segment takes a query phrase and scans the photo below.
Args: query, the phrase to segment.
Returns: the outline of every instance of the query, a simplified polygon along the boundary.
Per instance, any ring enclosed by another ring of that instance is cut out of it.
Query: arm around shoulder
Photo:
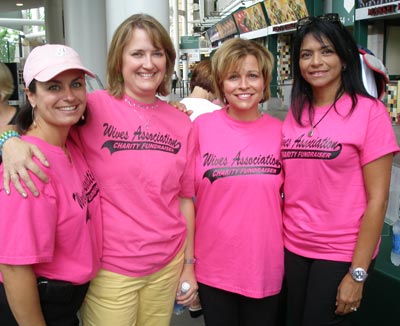
[[[37,157],[42,164],[49,167],[49,164],[41,151],[34,145],[24,141],[16,136],[8,139],[4,142],[2,150],[3,168],[3,180],[5,191],[10,194],[10,181],[12,182],[17,190],[24,198],[28,195],[21,183],[21,179],[34,196],[38,196],[39,194],[35,185],[29,176],[28,169],[36,175],[44,182],[48,182],[48,178],[33,160],[33,156]]]

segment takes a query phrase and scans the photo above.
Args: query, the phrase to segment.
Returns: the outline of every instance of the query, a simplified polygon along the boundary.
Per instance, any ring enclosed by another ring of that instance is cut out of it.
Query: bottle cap
[[[185,282],[182,283],[181,287],[181,291],[183,292],[187,292],[190,288],[190,283],[189,283],[185,281]]]

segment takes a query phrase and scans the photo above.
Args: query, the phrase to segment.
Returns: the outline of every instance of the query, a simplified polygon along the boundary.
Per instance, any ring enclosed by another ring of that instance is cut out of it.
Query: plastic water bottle
[[[185,310],[186,308],[187,307],[181,304],[178,304],[176,300],[175,302],[174,307],[174,314],[179,315],[183,313]],[[178,295],[183,295],[188,292],[190,288],[190,284],[189,283],[185,281],[186,282],[182,282],[180,294]]]
[[[400,219],[398,219],[393,225],[393,244],[391,254],[391,262],[396,266],[400,266]]]

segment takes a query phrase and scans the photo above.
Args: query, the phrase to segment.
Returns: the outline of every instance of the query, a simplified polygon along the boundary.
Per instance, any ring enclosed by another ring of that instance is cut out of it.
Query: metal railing
[[[182,99],[183,98],[189,95],[190,93],[189,80],[180,80],[177,86],[178,86],[179,90],[179,95]]]

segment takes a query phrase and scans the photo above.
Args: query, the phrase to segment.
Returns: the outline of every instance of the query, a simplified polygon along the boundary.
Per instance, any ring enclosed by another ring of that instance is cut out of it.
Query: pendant
[[[308,137],[312,137],[314,133],[314,128],[312,128],[308,133]]]

